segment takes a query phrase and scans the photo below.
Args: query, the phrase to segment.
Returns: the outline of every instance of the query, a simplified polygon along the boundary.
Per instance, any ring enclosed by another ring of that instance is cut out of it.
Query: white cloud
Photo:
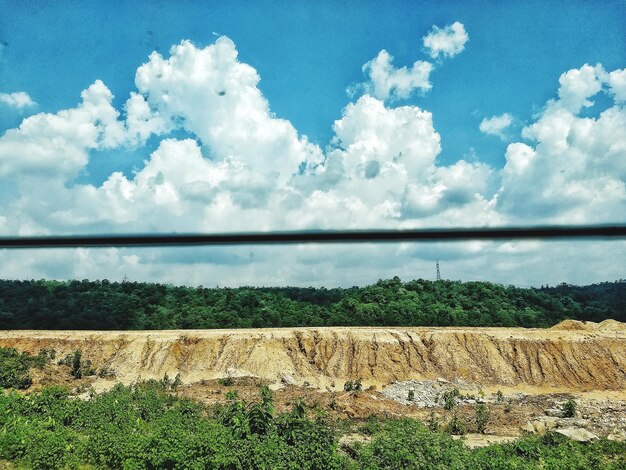
[[[513,124],[513,119],[511,115],[507,113],[500,115],[496,115],[488,118],[484,118],[479,125],[479,130],[484,133],[490,135],[499,136],[502,140],[506,140],[506,130]]]
[[[68,179],[74,176],[88,163],[88,149],[109,148],[118,145],[123,138],[123,128],[117,120],[118,113],[111,104],[113,96],[101,81],[97,81],[81,94],[82,101],[76,108],[60,111],[56,114],[40,113],[24,119],[18,128],[8,130],[0,139],[0,177],[11,174],[38,173],[49,175],[65,175]]]
[[[345,108],[342,118],[334,123],[335,138],[333,142],[336,148],[330,150],[324,165],[319,166],[307,182],[314,190],[324,188],[325,192],[317,192],[305,211],[310,216],[314,213],[324,226],[349,226],[356,227],[379,226],[393,226],[404,220],[417,225],[429,222],[446,225],[451,220],[446,212],[465,207],[485,197],[486,181],[492,171],[487,165],[472,165],[462,161],[452,166],[438,166],[435,159],[441,150],[440,137],[433,127],[432,114],[415,106],[388,108],[379,99],[366,95]],[[323,209],[314,209],[317,204]]]
[[[348,87],[348,94],[353,97],[361,93],[365,93],[385,101],[389,100],[393,101],[409,98],[416,90],[425,93],[431,89],[430,75],[434,67],[431,62],[419,60],[414,62],[410,68],[406,66],[398,68],[393,65],[393,56],[383,49],[378,53],[376,57],[363,65],[362,69],[368,80]],[[432,32],[423,38],[424,44],[433,58],[437,58],[440,54],[445,57],[451,57],[461,52],[468,39],[463,24],[456,22],[441,29],[434,26]]]
[[[304,138],[300,138],[289,121],[272,117],[268,104],[257,86],[260,79],[254,68],[237,60],[238,53],[233,42],[225,37],[220,37],[213,45],[199,49],[187,40],[171,48],[169,59],[165,59],[155,52],[151,54],[149,62],[137,69],[136,82],[138,90],[147,97],[147,102],[163,116],[178,121],[183,128],[196,135],[217,159],[233,158],[249,166],[263,171],[279,173],[283,180],[297,172],[299,164],[304,161],[320,162],[322,152]]]
[[[466,43],[470,39],[463,24],[458,21],[450,25],[441,28],[434,26],[429,34],[423,38],[423,44],[432,58],[445,57],[452,57],[463,51]]]
[[[587,64],[578,69],[573,69],[561,75],[559,79],[560,86],[558,91],[559,99],[559,104],[571,112],[575,113],[579,112],[582,107],[589,107],[594,104],[588,99],[601,92],[605,72],[601,65],[593,67]]]
[[[168,58],[154,53],[136,72],[137,92],[132,93],[120,111],[112,105],[113,95],[100,80],[81,93],[82,101],[74,108],[31,116],[0,137],[0,233],[7,234],[279,230],[313,228],[347,228],[496,225],[509,223],[622,221],[626,202],[626,119],[621,99],[623,71],[606,72],[598,65],[564,73],[557,99],[549,101],[540,116],[522,130],[526,141],[508,145],[505,167],[499,172],[484,163],[461,161],[446,166],[436,161],[443,147],[431,113],[416,106],[387,107],[385,97],[399,96],[418,82],[391,80],[398,72],[387,58],[388,72],[379,98],[367,94],[346,106],[333,126],[335,136],[324,151],[300,136],[289,121],[275,118],[259,88],[257,70],[239,61],[234,43],[224,37],[203,49],[187,41],[173,47]],[[404,246],[241,248],[195,251],[187,256],[164,250],[93,250],[42,252],[30,261],[31,252],[0,253],[1,276],[36,277],[111,277],[205,284],[360,283],[395,274],[418,278],[433,269],[430,260],[437,254],[448,255],[450,270],[465,278],[489,278],[506,282],[525,281],[548,282],[535,269],[542,260],[574,255],[570,245],[555,251],[543,245],[523,247],[481,243],[454,246],[408,247]],[[77,184],[75,178],[86,166],[91,152],[128,146],[142,147],[151,135],[162,140],[131,177],[115,171],[102,185]],[[596,118],[581,118],[580,109],[598,91],[614,99],[615,103]],[[171,138],[173,129],[183,129],[192,137],[184,139]],[[598,280],[585,272],[565,278]],[[616,255],[626,254],[625,244],[614,244]],[[588,253],[590,266],[601,262]],[[511,255],[521,267],[516,271],[511,263]]]
[[[13,107],[18,109],[22,109],[28,107],[32,107],[36,105],[36,104],[29,95],[25,92],[14,92],[12,93],[0,93],[0,102],[8,106]]]
[[[381,49],[377,57],[366,63],[363,67],[363,71],[369,80],[361,85],[362,89],[367,93],[377,98],[384,100],[392,99],[393,100],[409,98],[412,93],[416,90],[423,92],[430,90],[432,86],[429,79],[433,66],[430,62],[424,61],[417,61],[409,68],[405,67],[397,68],[392,64],[394,58],[386,51]]]
[[[516,143],[509,145],[506,155],[506,164],[503,170],[503,186],[499,197],[500,209],[515,220],[533,220],[563,223],[623,222],[626,211],[626,116],[626,110],[619,100],[619,91],[605,86],[611,86],[611,78],[619,75],[607,74],[600,65],[593,67],[584,64],[581,68],[568,71],[560,77],[559,99],[549,101],[537,120],[523,129],[522,134],[532,144]],[[595,117],[583,117],[579,114],[582,108],[589,105],[589,99],[600,92],[614,96],[614,104]]]
[[[174,126],[172,122],[160,115],[158,111],[151,109],[148,103],[143,95],[132,92],[124,107],[126,114],[126,119],[125,123],[127,134],[126,138],[129,145],[140,145],[146,141],[152,134],[159,135],[169,132]]]
[[[613,95],[616,102],[622,103],[626,102],[626,69],[622,69],[620,70],[616,70],[612,72],[608,75],[608,83],[610,91]]]

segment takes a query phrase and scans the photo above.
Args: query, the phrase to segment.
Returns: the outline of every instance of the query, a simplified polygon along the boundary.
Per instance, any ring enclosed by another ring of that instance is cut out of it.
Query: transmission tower
[[[436,264],[436,280],[439,281],[441,280],[441,276],[440,271],[439,261],[437,259]]]

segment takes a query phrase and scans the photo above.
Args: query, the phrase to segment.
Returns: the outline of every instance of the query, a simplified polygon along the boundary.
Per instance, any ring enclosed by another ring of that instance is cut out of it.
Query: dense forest
[[[182,287],[151,283],[96,281],[0,281],[0,329],[88,329],[117,330],[142,329],[278,327],[317,326],[505,326],[548,327],[566,318],[599,321],[609,318],[626,322],[626,280],[580,287],[562,284],[555,287],[521,288],[484,282],[430,281],[420,279],[404,282],[396,277],[364,287],[341,288],[255,287],[226,288]]]

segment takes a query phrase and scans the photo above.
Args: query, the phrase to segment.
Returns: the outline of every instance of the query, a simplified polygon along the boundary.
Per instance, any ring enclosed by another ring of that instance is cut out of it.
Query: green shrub
[[[359,428],[359,432],[366,435],[373,435],[381,430],[382,425],[380,421],[376,415],[370,415],[367,419],[365,423]]]
[[[361,391],[362,389],[362,383],[361,379],[357,379],[354,381],[350,381],[350,380],[345,382],[343,387],[344,391],[348,392],[353,391]]]
[[[576,402],[570,399],[563,404],[562,408],[563,416],[567,418],[571,418],[575,417],[577,408],[577,406]]]
[[[487,407],[484,403],[477,403],[476,406],[475,412],[476,432],[483,434],[485,433],[487,425],[489,421],[490,417],[489,409]]]
[[[31,364],[35,367],[42,369],[45,365],[56,357],[56,351],[53,349],[49,349],[43,348],[39,351],[38,355],[31,358]]]
[[[68,468],[126,468],[143,469],[206,468],[237,469],[243,468],[310,469],[502,469],[626,469],[626,444],[603,439],[588,443],[578,443],[553,432],[542,436],[526,436],[515,442],[470,450],[447,434],[437,432],[412,419],[384,420],[372,416],[359,431],[370,436],[372,441],[356,445],[347,457],[338,451],[337,429],[347,429],[338,422],[334,427],[323,418],[308,419],[303,402],[296,403],[290,412],[279,414],[275,411],[271,392],[264,387],[257,402],[249,403],[240,400],[233,390],[226,405],[211,408],[173,395],[159,381],[153,380],[130,387],[119,385],[86,401],[74,399],[63,387],[50,387],[27,396],[15,391],[0,391],[0,461],[9,461],[17,468],[37,469]],[[463,423],[454,413],[457,424],[449,426],[458,432]]]
[[[113,375],[105,367],[98,373],[90,360],[83,360],[81,350],[76,350],[73,354],[69,354],[59,361],[58,365],[65,365],[70,367],[70,374],[76,379],[80,379],[87,376],[93,376],[97,375],[100,377],[109,377]]]
[[[28,353],[18,353],[16,349],[12,348],[0,348],[0,388],[7,388],[26,389],[31,386],[32,380],[29,374],[29,368],[32,362],[31,357]]]
[[[453,409],[457,404],[457,402],[461,395],[458,389],[454,388],[453,390],[443,392],[440,399],[443,403],[443,408],[449,411]]]
[[[370,443],[362,446],[357,455],[358,468],[377,469],[393,469],[408,468],[412,469],[455,468],[462,468],[464,460],[469,456],[468,450],[458,441],[453,440],[449,435],[430,431],[422,424],[413,420],[405,419],[401,420],[387,421],[380,433],[376,434]]]
[[[81,350],[76,350],[72,356],[71,365],[71,374],[74,378],[78,379],[82,378],[81,360],[82,354]]]
[[[175,391],[181,384],[182,386],[182,380],[180,374],[181,373],[177,373],[174,380],[171,384],[171,389]]]
[[[455,411],[452,415],[451,419],[446,428],[446,432],[453,435],[464,435],[467,431],[467,425],[463,419],[459,417]]]
[[[219,378],[217,381],[219,385],[224,386],[232,386],[234,383],[234,379],[230,376],[223,378]]]
[[[427,422],[427,426],[430,431],[435,432],[439,431],[439,423],[435,415],[434,411],[431,410],[428,421]]]

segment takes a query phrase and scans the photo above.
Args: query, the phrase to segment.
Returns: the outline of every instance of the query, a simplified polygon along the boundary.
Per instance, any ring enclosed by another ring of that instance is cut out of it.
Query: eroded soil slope
[[[54,349],[59,357],[81,350],[85,359],[91,360],[97,369],[105,368],[115,373],[114,380],[129,383],[142,379],[161,378],[166,372],[171,378],[178,373],[186,384],[228,376],[254,376],[271,382],[306,383],[322,388],[341,388],[344,381],[360,378],[365,385],[385,385],[394,381],[445,379],[459,379],[488,386],[526,386],[573,390],[626,390],[626,327],[621,323],[608,321],[599,324],[568,322],[551,329],[491,328],[304,328],[248,330],[195,330],[116,332],[90,331],[0,331],[0,345],[36,354],[41,348]]]

